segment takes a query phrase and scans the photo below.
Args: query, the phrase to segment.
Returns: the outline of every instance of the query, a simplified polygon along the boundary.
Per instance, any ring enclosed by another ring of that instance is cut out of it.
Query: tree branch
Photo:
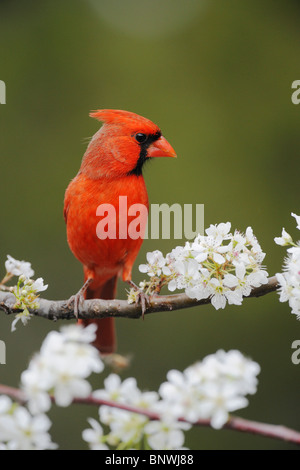
[[[116,299],[112,300],[91,299],[83,301],[80,307],[79,318],[84,319],[99,319],[109,317],[125,317],[134,319],[142,317],[142,309],[140,304],[128,304],[127,300],[120,300]],[[185,293],[180,294],[166,295],[160,295],[152,296],[146,310],[145,314],[149,314],[157,312],[171,311],[203,305],[210,303],[210,299],[204,299],[199,301],[189,298]],[[39,308],[30,311],[31,314],[50,320],[66,320],[75,318],[73,306],[68,306],[68,300],[60,300],[56,301],[39,298]],[[12,293],[0,291],[0,309],[9,314],[14,314],[21,311],[14,308],[16,300]],[[253,289],[249,297],[259,297],[265,295],[278,289],[278,283],[276,277],[275,276],[268,278],[268,283],[257,288]]]
[[[224,426],[223,429],[252,434],[288,442],[300,445],[300,432],[297,431],[284,426],[263,423],[249,420],[238,417],[230,417],[228,421]],[[130,412],[137,413],[145,416],[152,420],[159,420],[160,418],[159,414],[145,409],[141,409],[112,401],[97,399],[91,395],[86,398],[75,398],[73,401],[74,404],[81,404],[97,406],[107,406],[124,410]],[[0,384],[0,395],[3,394],[10,396],[14,400],[22,404],[26,404],[26,399],[24,393],[19,389]],[[179,421],[189,423],[198,426],[207,427],[211,427],[210,420],[206,419],[201,419],[194,423],[191,423],[183,418],[179,418]],[[55,402],[53,395],[50,399]]]

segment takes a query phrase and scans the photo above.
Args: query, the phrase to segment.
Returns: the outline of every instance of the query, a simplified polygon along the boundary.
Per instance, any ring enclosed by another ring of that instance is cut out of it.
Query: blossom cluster
[[[25,407],[13,402],[9,397],[4,395],[0,397],[0,450],[45,450],[56,449],[57,445],[53,443],[48,432],[51,426],[51,421],[45,414],[31,415]]]
[[[255,362],[247,358],[237,350],[226,351],[220,350],[213,354],[209,355],[202,360],[188,367],[182,372],[175,370],[168,371],[167,380],[161,385],[159,391],[168,412],[172,412],[175,417],[183,417],[193,424],[200,419],[210,419],[212,428],[219,429],[228,421],[230,412],[246,407],[249,403],[245,395],[257,393],[257,376],[260,372],[260,366]]]
[[[83,433],[83,438],[88,442],[91,449],[95,450],[108,449],[108,445],[116,447],[117,450],[132,449],[152,449],[169,450],[182,448],[185,437],[183,431],[190,429],[190,424],[179,422],[171,416],[167,419],[152,421],[146,416],[142,414],[104,405],[99,407],[99,416],[100,422],[110,428],[110,432],[106,435],[103,434],[103,429],[100,423],[93,419],[88,419],[92,429],[86,429]],[[94,398],[102,400],[110,401],[144,411],[157,412],[160,404],[160,398],[158,393],[154,391],[149,391],[143,392],[139,389],[135,378],[127,378],[122,382],[119,376],[115,374],[110,374],[104,381],[105,388],[101,390],[96,390],[93,394]]]
[[[97,327],[95,324],[90,324],[85,328],[77,324],[66,327],[62,327],[60,331],[51,331],[45,339],[40,350],[30,361],[28,369],[23,372],[21,376],[21,387],[28,401],[28,407],[31,413],[35,414],[48,411],[51,406],[50,392],[53,396],[58,406],[66,407],[70,405],[74,398],[86,398],[91,392],[91,385],[86,379],[90,376],[92,372],[100,373],[105,368],[97,349],[90,344],[95,338],[95,334]]]
[[[14,294],[16,300],[14,308],[22,310],[16,316],[12,323],[11,330],[16,331],[16,323],[20,320],[25,326],[32,316],[29,311],[29,309],[35,309],[39,307],[38,298],[38,293],[46,290],[49,286],[44,284],[43,278],[39,278],[35,280],[31,279],[34,274],[34,272],[29,262],[17,260],[8,254],[5,263],[6,273],[0,284],[0,289],[7,289]],[[8,288],[6,287],[6,283],[11,280],[15,276],[19,277],[18,278],[17,284]]]
[[[228,420],[230,412],[246,407],[248,403],[246,395],[255,393],[257,388],[257,376],[261,369],[256,362],[246,358],[238,351],[234,350],[227,352],[221,350],[214,354],[207,356],[204,360],[189,367],[182,372],[175,370],[168,371],[167,381],[160,386],[159,393],[153,392],[143,392],[138,388],[135,378],[127,378],[122,383],[118,375],[112,374],[104,381],[105,389],[94,391],[93,396],[98,399],[113,402],[156,413],[159,419],[151,420],[146,416],[134,412],[103,405],[99,408],[99,422],[94,419],[90,418],[89,423],[91,427],[83,432],[83,436],[92,450],[108,449],[108,445],[117,447],[117,449],[150,448],[157,450],[166,450],[183,449],[184,439],[184,431],[190,429],[191,424],[201,419],[209,419],[214,429],[220,429]],[[105,436],[101,423],[109,427],[110,432]]]
[[[53,398],[57,406],[68,407],[75,398],[87,398],[93,389],[87,379],[93,372],[99,373],[103,371],[104,366],[97,349],[90,344],[95,340],[96,325],[92,324],[85,328],[76,324],[64,327],[59,331],[51,331],[45,339],[39,352],[31,359],[28,369],[21,374],[21,389],[22,399],[26,403],[26,407],[12,402],[10,398],[4,395],[0,396],[0,449],[17,450],[40,450],[57,448],[56,444],[52,443],[51,438],[48,432],[51,426],[51,421],[45,413],[50,410]]]
[[[268,283],[268,274],[262,264],[265,255],[251,227],[247,228],[245,234],[236,230],[231,234],[231,224],[229,222],[212,225],[205,231],[206,235],[198,235],[193,242],[188,242],[183,246],[178,246],[165,256],[158,250],[147,254],[147,264],[141,264],[138,269],[149,276],[150,280],[141,282],[140,287],[147,294],[158,292],[165,284],[171,292],[183,288],[188,297],[199,300],[210,299],[212,304],[216,309],[225,308],[226,304],[242,305],[243,297],[250,295],[252,289]],[[135,302],[137,294],[132,288],[127,299],[130,303]]]
[[[296,244],[290,234],[283,228],[281,237],[275,237],[275,242],[279,245],[284,246],[288,246],[287,251],[287,255],[285,258],[283,268],[283,273],[277,273],[276,277],[280,286],[279,291],[281,302],[288,302],[293,314],[296,314],[298,319],[300,319],[300,240]],[[297,227],[300,231],[300,217],[293,213],[291,215],[296,219]]]
[[[230,412],[248,406],[246,395],[256,393],[257,377],[260,369],[258,364],[246,358],[238,351],[220,351],[189,367],[182,372],[171,370],[167,375],[167,381],[162,384],[158,391],[143,391],[139,389],[135,378],[130,377],[122,381],[116,373],[109,374],[104,381],[104,388],[92,392],[91,384],[87,379],[93,372],[100,373],[104,370],[104,365],[97,349],[91,344],[95,339],[96,326],[91,324],[84,328],[80,325],[74,324],[49,333],[43,342],[40,350],[31,360],[28,367],[21,375],[20,394],[27,406],[22,406],[4,395],[0,396],[0,449],[32,450],[56,448],[48,432],[52,423],[46,415],[54,401],[57,406],[67,407],[76,399],[99,400],[99,420],[88,418],[90,428],[84,430],[82,436],[91,449],[146,449],[163,450],[184,449],[185,433],[198,419],[209,419],[214,428],[219,429],[227,422]],[[105,434],[103,426],[110,431]]]

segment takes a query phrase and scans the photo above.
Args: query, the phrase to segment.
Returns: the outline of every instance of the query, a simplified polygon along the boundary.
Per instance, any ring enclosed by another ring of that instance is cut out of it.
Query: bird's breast
[[[121,272],[127,260],[133,253],[138,252],[143,240],[144,233],[146,226],[148,207],[148,197],[145,182],[142,176],[131,175],[115,179],[102,178],[97,180],[90,179],[80,172],[71,182],[67,189],[65,197],[65,212],[67,227],[67,235],[69,246],[76,257],[88,268],[96,270],[100,269],[103,276],[109,278]]]

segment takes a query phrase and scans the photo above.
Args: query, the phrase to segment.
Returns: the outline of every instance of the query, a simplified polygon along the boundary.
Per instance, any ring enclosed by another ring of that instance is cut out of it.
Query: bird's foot
[[[67,308],[69,309],[73,307],[74,313],[74,315],[78,321],[79,309],[80,305],[83,301],[85,299],[84,295],[87,289],[94,279],[90,278],[84,283],[84,284],[81,288],[76,294],[71,296],[69,300],[67,302]]]
[[[137,296],[136,303],[141,305],[142,311],[142,317],[144,320],[144,316],[147,308],[150,304],[150,298],[148,294],[147,294],[141,289],[132,281],[128,281],[129,285],[136,290],[137,294]]]

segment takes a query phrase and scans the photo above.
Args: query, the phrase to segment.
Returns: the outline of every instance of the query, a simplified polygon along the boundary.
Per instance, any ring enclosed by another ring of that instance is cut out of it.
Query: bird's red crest
[[[116,124],[123,125],[121,124],[127,125],[131,127],[135,125],[145,126],[149,132],[156,133],[159,129],[157,125],[156,125],[150,120],[146,118],[132,112],[122,110],[108,109],[101,110],[97,110],[90,113],[90,117],[94,118],[102,122],[109,124]]]

